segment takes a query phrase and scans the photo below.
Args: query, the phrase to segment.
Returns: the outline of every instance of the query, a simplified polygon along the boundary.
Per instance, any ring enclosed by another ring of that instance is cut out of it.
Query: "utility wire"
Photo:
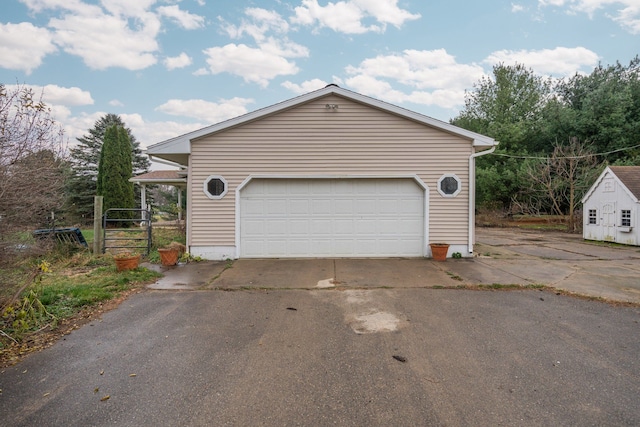
[[[579,156],[558,157],[555,159],[578,159],[597,156],[604,156],[618,152],[630,150],[640,147],[640,144],[629,147],[613,150],[608,152],[588,154]],[[551,157],[527,156],[520,156],[512,155],[504,153],[495,153],[494,151],[493,155],[496,156],[519,159],[545,160],[549,160]]]

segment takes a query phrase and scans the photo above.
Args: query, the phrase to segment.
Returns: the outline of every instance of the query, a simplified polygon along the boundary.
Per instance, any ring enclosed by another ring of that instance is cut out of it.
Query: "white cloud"
[[[100,0],[100,2],[105,9],[110,13],[114,15],[121,16],[138,17],[145,14],[153,4],[157,2],[157,0],[137,0],[133,1],[129,0]]]
[[[94,105],[94,101],[91,96],[90,92],[81,89],[77,87],[62,87],[50,84],[43,87],[43,98],[46,103],[55,104],[61,104],[67,106]]]
[[[62,19],[52,18],[49,25],[56,30],[55,40],[68,53],[82,57],[86,65],[94,69],[105,69],[111,67],[120,67],[131,70],[140,70],[157,63],[154,53],[159,49],[156,39],[160,26],[159,20],[153,14],[146,14],[139,18],[136,29],[132,30],[127,19],[109,15],[93,16],[67,15]]]
[[[47,10],[52,10],[59,9],[71,11],[75,13],[87,13],[101,10],[97,6],[85,3],[81,0],[19,0],[23,3],[32,11],[38,13]]]
[[[571,76],[577,72],[585,73],[589,72],[598,64],[599,58],[597,54],[583,47],[570,48],[562,47],[558,47],[553,49],[546,49],[535,51],[529,51],[525,50],[515,51],[503,50],[494,52],[487,57],[483,62],[488,64],[495,65],[499,63],[503,63],[507,65],[521,64],[533,70],[539,74],[557,77]]]
[[[382,55],[362,61],[358,67],[348,66],[346,72],[351,76],[344,81],[359,92],[387,101],[397,103],[409,102],[427,105],[433,105],[445,108],[451,108],[464,104],[464,90],[469,88],[482,77],[485,73],[482,67],[476,64],[461,64],[456,62],[455,58],[443,49],[428,51],[406,50],[399,54]],[[407,87],[407,91],[402,91],[394,88],[390,82],[397,82]]]
[[[230,44],[208,48],[203,51],[207,57],[208,73],[217,74],[225,72],[240,76],[247,82],[256,83],[263,87],[268,86],[270,80],[278,76],[296,74],[299,70],[295,62],[289,59],[294,58],[309,57],[309,51],[306,47],[289,40],[287,36],[289,29],[288,23],[275,12],[259,8],[247,8],[245,12],[246,18],[237,26],[222,21],[222,28],[231,38],[239,39],[245,36],[251,37],[258,47],[253,47],[243,44]],[[205,71],[201,69],[196,71],[196,75],[203,75]],[[274,32],[278,37],[269,34]]]
[[[62,87],[51,84],[43,86],[26,84],[19,87],[28,88],[32,90],[38,100],[42,94],[42,101],[49,106],[59,105],[66,106],[74,106],[93,105],[94,103],[90,93],[77,87]],[[17,88],[19,86],[13,85],[7,85],[8,88],[13,89]]]
[[[613,17],[612,19],[620,24],[624,28],[632,34],[640,34],[640,2],[635,2],[635,4],[628,4],[626,8],[620,9],[618,15]]]
[[[156,63],[155,54],[159,48],[156,39],[160,29],[160,20],[157,14],[147,11],[157,0],[138,0],[134,2],[127,0],[102,0],[99,5],[89,4],[79,0],[22,0],[32,12],[57,11],[49,21],[48,26],[52,33],[52,41],[69,54],[80,56],[87,65],[94,69],[103,69],[111,67],[120,67],[131,70],[137,70],[145,68]]]
[[[339,1],[334,3],[330,2],[325,6],[320,6],[317,0],[303,0],[302,5],[295,8],[295,16],[290,20],[294,23],[311,26],[316,25],[321,28],[326,27],[338,32],[349,34],[360,34],[368,32],[376,32],[381,33],[385,31],[388,23],[399,28],[407,21],[421,18],[421,14],[413,14],[398,7],[398,0],[351,0]],[[366,26],[363,21],[372,18],[378,23]]]
[[[121,118],[132,131],[133,134],[140,143],[142,149],[146,149],[149,146],[162,141],[202,128],[208,125],[207,123],[180,123],[172,121],[151,122],[145,121],[143,117],[139,114],[120,114]]]
[[[156,110],[170,115],[194,118],[211,124],[216,123],[248,113],[246,106],[254,102],[253,99],[235,97],[231,99],[224,99],[216,103],[199,99],[182,100],[176,99],[172,99],[157,107]]]
[[[323,80],[317,79],[313,79],[311,80],[305,81],[300,84],[296,84],[289,81],[282,83],[282,86],[294,93],[298,95],[305,94],[320,89],[324,88],[328,83]]]
[[[181,54],[175,57],[167,57],[163,62],[166,68],[169,70],[186,67],[192,64],[192,60],[186,53],[182,52]]]
[[[230,24],[222,21],[222,27],[227,34],[232,38],[237,39],[241,37],[245,34],[253,38],[257,42],[264,41],[266,33],[273,31],[280,34],[286,34],[289,30],[289,24],[276,12],[260,8],[246,8],[245,15],[250,19],[242,19],[239,25]]]
[[[32,70],[39,67],[42,63],[43,59],[46,55],[57,51],[56,47],[52,42],[52,35],[47,29],[34,26],[30,23],[24,22],[17,24],[0,24],[0,67],[17,70],[24,70],[25,74],[30,74]]]
[[[640,34],[640,1],[636,0],[538,0],[540,7],[552,6],[559,7],[566,7],[568,13],[585,13],[592,19],[598,10],[611,8],[615,10],[613,14],[608,12],[604,15],[618,23],[629,32],[633,34]]]
[[[511,11],[512,13],[516,13],[521,12],[525,10],[525,8],[523,5],[519,4],[511,3]]]
[[[280,75],[291,75],[296,74],[299,70],[295,63],[290,61],[283,57],[258,48],[252,48],[245,45],[228,44],[222,47],[213,47],[203,51],[207,57],[207,62],[209,66],[209,71],[213,74],[218,74],[224,72],[239,75],[247,82],[251,82],[256,83],[263,87],[267,87],[270,80]]]
[[[116,99],[114,99],[110,101],[107,103],[111,106],[116,107],[123,107],[124,105],[125,104]]]
[[[204,27],[205,20],[204,17],[181,10],[178,5],[174,5],[170,6],[162,6],[157,9],[158,13],[163,16],[170,18],[183,28],[189,30],[197,29]]]
[[[211,123],[180,123],[173,121],[151,122],[145,121],[143,117],[139,114],[118,114],[121,118],[130,129],[143,149],[155,143],[163,141],[204,127]],[[52,110],[54,117],[62,124],[65,131],[65,135],[69,140],[70,144],[73,145],[77,143],[76,139],[88,134],[88,130],[93,128],[96,122],[108,113],[100,110],[89,114],[85,113],[77,115],[72,115],[69,110],[64,107],[60,107]]]
[[[77,143],[76,139],[88,134],[88,129],[91,129],[100,118],[107,113],[101,112],[95,112],[90,114],[84,113],[77,115],[72,115],[70,110],[66,107],[62,106],[54,106],[52,109],[52,115],[57,121],[63,125],[65,137],[69,139],[71,145],[75,145]]]

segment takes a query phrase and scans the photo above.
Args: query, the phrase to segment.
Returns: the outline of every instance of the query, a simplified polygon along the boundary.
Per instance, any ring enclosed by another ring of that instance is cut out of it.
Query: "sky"
[[[31,86],[51,108],[53,116],[63,125],[70,144],[86,134],[105,113],[118,114],[132,131],[142,148],[321,88],[330,83],[446,122],[455,117],[464,105],[465,94],[484,76],[490,76],[495,64],[523,64],[539,75],[565,79],[578,73],[589,74],[599,63],[606,65],[618,62],[627,65],[640,51],[640,0],[440,0],[43,0],[2,0],[0,7],[0,82],[10,87],[17,84]]]

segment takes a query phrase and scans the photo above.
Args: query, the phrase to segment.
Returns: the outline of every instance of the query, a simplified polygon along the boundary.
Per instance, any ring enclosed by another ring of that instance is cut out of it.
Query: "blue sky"
[[[143,147],[318,89],[330,83],[446,121],[455,116],[464,104],[464,93],[497,63],[521,63],[543,76],[558,78],[589,72],[598,64],[627,63],[640,52],[640,0],[458,0],[436,1],[412,0],[71,0],[2,0],[0,7],[0,81],[6,85],[27,84],[44,93],[44,99],[65,128],[71,144],[107,112],[121,115]]]

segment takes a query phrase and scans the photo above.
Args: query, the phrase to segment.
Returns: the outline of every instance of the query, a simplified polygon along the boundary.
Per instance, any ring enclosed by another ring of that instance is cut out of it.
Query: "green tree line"
[[[627,64],[599,65],[589,74],[577,74],[570,78],[557,80],[540,76],[524,65],[509,66],[502,64],[494,66],[492,76],[483,78],[466,95],[464,108],[450,123],[492,137],[500,142],[493,155],[479,157],[477,164],[477,201],[479,206],[501,209],[511,212],[565,214],[573,214],[584,193],[607,164],[624,165],[640,165],[640,58],[636,57]]]

